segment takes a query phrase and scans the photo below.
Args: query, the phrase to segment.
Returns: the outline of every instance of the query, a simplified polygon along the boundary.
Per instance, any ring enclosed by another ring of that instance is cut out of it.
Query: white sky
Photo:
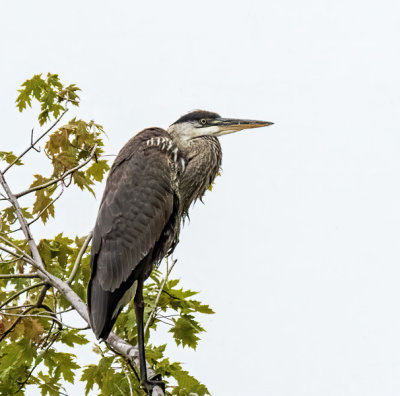
[[[17,86],[35,73],[58,73],[66,83],[75,83],[83,89],[79,117],[103,123],[109,137],[105,151],[115,154],[130,137],[147,126],[167,126],[189,110],[200,108],[219,112],[223,116],[265,119],[277,123],[272,127],[240,133],[221,138],[224,153],[222,177],[218,178],[213,192],[192,210],[190,224],[185,226],[175,256],[179,261],[173,275],[182,279],[183,285],[201,291],[200,298],[214,308],[218,314],[200,319],[207,331],[196,352],[176,349],[167,335],[159,334],[158,343],[170,342],[170,353],[217,396],[267,395],[272,396],[396,396],[400,394],[400,246],[400,135],[400,3],[396,1],[323,1],[319,0],[229,1],[72,1],[25,1],[3,2],[0,8],[1,149],[19,152],[28,144],[30,128],[35,125],[32,112],[20,115],[14,107]],[[98,202],[70,192],[52,226],[35,228],[37,238],[63,231],[69,235],[86,234],[94,224]],[[12,184],[17,188],[31,180],[16,172]],[[79,394],[80,386],[66,386],[72,394]],[[39,165],[36,154],[31,162],[32,170]]]

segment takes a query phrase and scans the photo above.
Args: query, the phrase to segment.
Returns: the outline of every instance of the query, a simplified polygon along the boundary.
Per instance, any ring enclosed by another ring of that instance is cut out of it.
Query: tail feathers
[[[116,306],[115,301],[116,299],[115,292],[104,290],[95,276],[89,283],[88,292],[88,303],[90,323],[93,331],[97,339],[107,339],[111,331],[117,317],[117,315],[113,314]]]

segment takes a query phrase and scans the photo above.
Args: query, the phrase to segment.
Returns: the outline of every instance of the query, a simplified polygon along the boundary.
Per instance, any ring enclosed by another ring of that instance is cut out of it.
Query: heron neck
[[[190,140],[187,146],[179,145],[179,142],[176,143],[181,151],[185,160],[186,164],[185,170],[180,179],[179,184],[179,189],[183,206],[183,212],[187,212],[191,204],[198,199],[201,199],[212,183],[220,169],[222,157],[222,153],[220,144],[217,138],[209,136],[202,137]]]

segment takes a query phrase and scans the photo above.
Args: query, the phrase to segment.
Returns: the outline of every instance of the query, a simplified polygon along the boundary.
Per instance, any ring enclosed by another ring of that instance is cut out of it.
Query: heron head
[[[196,110],[181,117],[168,128],[168,132],[173,136],[179,137],[180,140],[185,141],[203,136],[213,136],[217,137],[222,135],[231,133],[246,129],[262,127],[272,125],[272,122],[244,119],[222,118],[219,114],[207,111],[200,110]]]

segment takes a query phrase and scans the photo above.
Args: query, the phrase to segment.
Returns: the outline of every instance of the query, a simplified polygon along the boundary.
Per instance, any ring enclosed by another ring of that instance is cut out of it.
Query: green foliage
[[[36,188],[40,186],[44,186],[52,181],[61,179],[61,186],[69,185],[72,182],[82,190],[86,189],[94,195],[92,187],[95,182],[101,182],[104,178],[109,166],[106,160],[97,160],[103,152],[103,142],[100,137],[104,132],[102,126],[91,121],[87,122],[73,118],[69,123],[61,127],[56,131],[50,135],[45,147],[45,153],[51,161],[53,167],[53,171],[50,177],[45,177],[39,174],[34,175],[35,179],[29,188]],[[35,192],[35,201],[33,207],[32,214],[39,216],[43,223],[46,223],[50,216],[54,218],[55,213],[54,204],[54,196],[57,189],[57,184],[52,184],[47,187],[40,189]],[[89,161],[90,165],[86,170],[81,170],[75,169],[81,164]]]
[[[65,104],[69,102],[77,107],[79,104],[79,97],[77,93],[80,89],[73,84],[66,87],[61,83],[57,74],[48,73],[46,79],[43,79],[41,74],[37,75],[23,83],[16,101],[17,106],[20,111],[32,106],[32,99],[36,99],[40,103],[41,111],[38,117],[38,122],[42,125],[49,121],[52,115],[55,119],[66,109]]]
[[[0,151],[0,160],[4,161],[9,164],[13,163],[17,158],[17,157],[11,150],[10,152]],[[15,165],[19,165],[17,166],[23,165],[22,161],[20,160],[19,160],[15,162]]]
[[[186,345],[194,349],[196,348],[197,344],[200,338],[196,335],[204,330],[194,318],[192,315],[184,315],[176,319],[178,320],[173,319],[174,325],[169,332],[173,333],[175,341],[178,345],[181,344],[184,346]]]
[[[79,380],[78,370],[82,369],[80,381],[85,382],[85,394],[114,395],[145,395],[128,362],[106,347],[94,346],[94,351],[100,356],[97,363],[82,367],[77,356],[64,350],[79,351],[78,347],[89,342],[83,330],[66,328],[59,324],[59,320],[64,320],[63,311],[71,309],[70,304],[61,293],[54,289],[45,290],[37,278],[17,276],[37,271],[21,258],[22,253],[31,256],[29,245],[18,231],[19,224],[15,208],[0,200],[0,242],[16,253],[16,257],[0,250],[0,274],[14,276],[0,278],[0,395],[22,395],[31,385],[43,395],[58,395],[64,392],[64,385]],[[43,152],[49,159],[52,169],[46,177],[34,169],[33,181],[29,187],[34,198],[31,204],[22,208],[23,215],[30,223],[40,219],[44,223],[55,217],[55,202],[66,188],[72,184],[94,195],[93,184],[103,182],[109,169],[107,161],[102,159],[104,130],[101,125],[73,118],[63,126],[49,131]],[[155,269],[145,287],[145,322],[149,322],[146,338],[146,348],[148,361],[167,383],[166,395],[188,395],[193,392],[201,396],[209,393],[206,387],[182,368],[180,363],[170,361],[166,355],[166,345],[154,346],[150,344],[153,332],[160,326],[170,326],[170,341],[179,346],[196,349],[203,329],[198,322],[198,314],[213,314],[212,308],[194,298],[197,292],[184,289],[177,280],[169,279],[164,283],[163,274]],[[75,268],[76,260],[86,239],[85,235],[72,238],[61,233],[52,238],[41,239],[37,245],[46,270],[65,281],[77,269],[70,287],[86,302],[86,290],[90,275],[90,247],[83,253],[79,265]],[[39,102],[41,110],[38,118],[40,125],[60,116],[68,104],[79,105],[78,88],[73,84],[64,87],[57,74],[49,74],[44,78],[38,74],[23,84],[16,102],[20,111],[32,106],[33,99]],[[135,314],[132,303],[127,306],[118,319],[114,330],[134,346],[137,342]],[[0,159],[11,165],[18,157],[11,152],[0,151]],[[41,295],[43,299],[41,304],[37,304]],[[13,165],[23,165],[20,160]],[[52,320],[57,312],[57,321]]]

